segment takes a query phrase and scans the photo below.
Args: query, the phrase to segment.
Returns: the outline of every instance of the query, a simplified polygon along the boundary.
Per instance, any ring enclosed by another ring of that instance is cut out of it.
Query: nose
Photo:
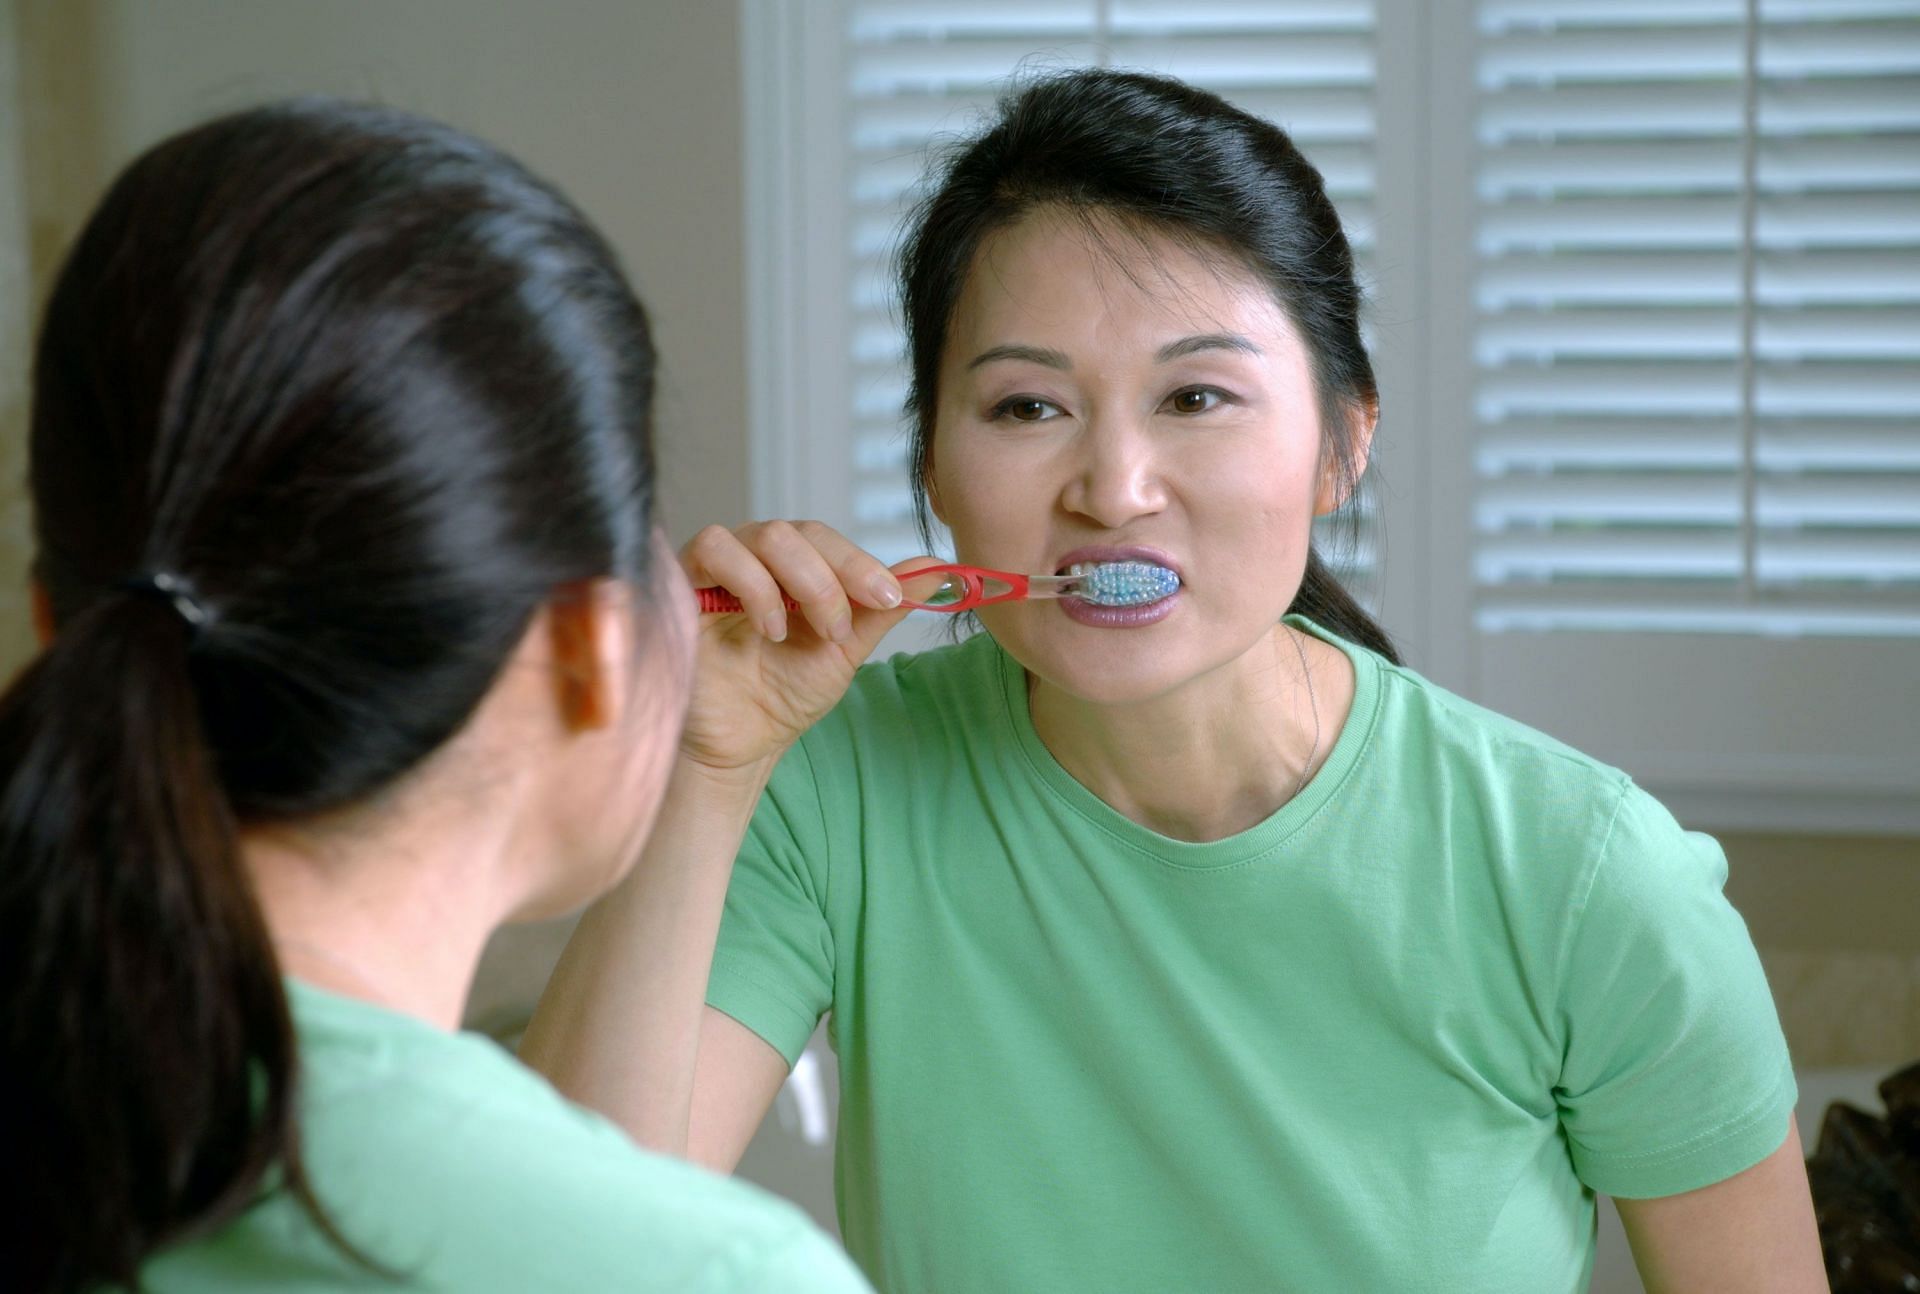
[[[1062,493],[1062,507],[1107,529],[1119,529],[1134,520],[1160,512],[1168,505],[1161,456],[1165,448],[1155,445],[1149,428],[1135,421],[1117,416],[1092,419],[1075,441],[1075,458]]]

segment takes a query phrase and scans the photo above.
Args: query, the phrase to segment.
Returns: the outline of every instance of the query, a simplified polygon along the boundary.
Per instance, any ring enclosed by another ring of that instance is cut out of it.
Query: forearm
[[[685,1155],[705,993],[731,866],[773,762],[735,773],[716,774],[683,760],[673,776],[655,828],[633,872],[585,913],[538,1005],[521,1047],[522,1058],[548,1076],[564,1094],[614,1119],[642,1144],[665,1153]]]

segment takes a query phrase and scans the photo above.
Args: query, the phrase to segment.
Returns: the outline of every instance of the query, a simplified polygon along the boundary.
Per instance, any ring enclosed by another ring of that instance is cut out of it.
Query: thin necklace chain
[[[1317,700],[1301,634],[1289,627],[1287,631],[1293,638],[1300,661],[1308,692],[1313,723],[1313,738],[1309,753],[1290,799],[1297,797],[1306,785],[1312,773],[1321,738],[1320,717],[1318,713]]]

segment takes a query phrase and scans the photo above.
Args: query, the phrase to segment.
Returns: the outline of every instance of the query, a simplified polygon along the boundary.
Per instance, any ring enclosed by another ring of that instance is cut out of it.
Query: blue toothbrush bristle
[[[1077,596],[1088,602],[1103,606],[1122,607],[1149,604],[1170,596],[1180,587],[1180,578],[1174,571],[1156,564],[1139,561],[1101,563],[1086,574],[1075,591]]]

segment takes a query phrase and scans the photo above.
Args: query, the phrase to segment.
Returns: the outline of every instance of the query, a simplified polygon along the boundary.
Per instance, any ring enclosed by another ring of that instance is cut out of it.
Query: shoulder
[[[1451,763],[1476,765],[1492,773],[1504,772],[1589,786],[1614,799],[1629,779],[1623,771],[1578,750],[1544,732],[1464,698],[1407,667],[1379,661],[1382,720],[1393,726],[1393,736],[1424,736],[1434,752]]]
[[[1533,728],[1468,701],[1408,669],[1381,662],[1381,744],[1388,763],[1405,776],[1405,785],[1426,785],[1441,819],[1485,843],[1497,869],[1532,892],[1548,894],[1569,920],[1663,923],[1681,902],[1720,905],[1726,870],[1724,855],[1712,837],[1685,829],[1664,805],[1621,770]]]
[[[1629,782],[1609,820],[1600,855],[1580,904],[1585,911],[1612,912],[1625,919],[1667,925],[1681,905],[1706,904],[1717,910],[1726,907],[1722,893],[1728,876],[1725,854],[1713,836],[1683,827],[1661,801]]]
[[[1543,835],[1595,854],[1604,842],[1614,816],[1627,801],[1653,803],[1624,771],[1574,748],[1544,732],[1461,697],[1412,670],[1380,660],[1375,754],[1397,772],[1403,786],[1419,786],[1454,809],[1468,808],[1488,821],[1536,842]]]
[[[834,1251],[800,1210],[744,1184],[639,1148],[610,1123],[564,1099],[541,1078],[477,1037],[460,1037],[444,1066],[417,1064],[411,1072],[338,1090],[310,1113],[308,1158],[321,1201],[338,1209],[343,1232],[383,1261],[424,1270],[440,1286],[478,1289],[551,1287],[725,1291],[761,1288],[789,1262],[826,1273],[836,1265]],[[780,1288],[858,1289],[858,1283],[824,1283],[785,1282]]]
[[[1364,709],[1357,705],[1350,723],[1365,723],[1365,748],[1342,800],[1363,807],[1369,830],[1411,849],[1423,868],[1442,865],[1459,881],[1475,876],[1488,892],[1502,895],[1499,911],[1525,910],[1537,916],[1530,939],[1544,949],[1564,942],[1564,922],[1584,894],[1607,847],[1616,817],[1629,802],[1658,809],[1624,772],[1538,730],[1466,699],[1416,672],[1365,652],[1359,668],[1372,674],[1372,695]]]

